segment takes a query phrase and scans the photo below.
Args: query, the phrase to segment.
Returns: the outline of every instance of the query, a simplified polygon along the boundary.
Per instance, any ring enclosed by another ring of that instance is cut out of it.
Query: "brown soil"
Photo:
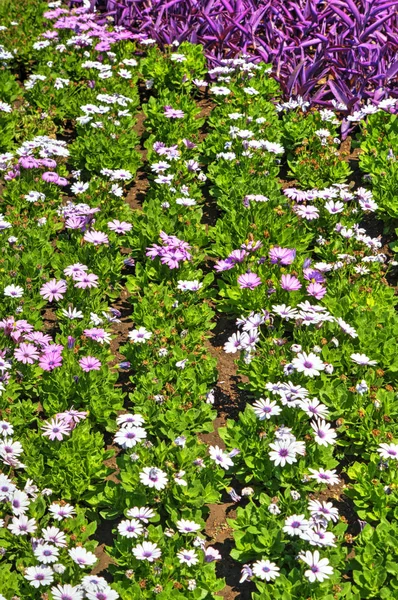
[[[235,418],[247,403],[247,395],[240,389],[239,384],[247,382],[246,378],[237,375],[237,371],[234,355],[226,354],[223,350],[223,346],[229,337],[236,329],[235,321],[221,315],[218,320],[211,338],[206,344],[207,351],[217,360],[218,380],[215,389],[215,407],[218,413],[217,417],[214,421],[214,432],[199,435],[200,439],[209,445],[217,445],[222,448],[226,447],[218,432],[219,427],[224,427],[228,418]],[[227,523],[227,518],[235,518],[235,504],[225,500],[223,504],[208,504],[209,514],[206,525],[206,533],[210,539],[210,544],[219,550],[223,558],[217,566],[218,577],[225,578],[226,586],[218,595],[225,600],[249,600],[251,586],[244,587],[243,592],[239,584],[241,565],[229,556],[233,546],[232,530]]]
[[[96,556],[99,560],[98,564],[92,569],[91,574],[93,575],[97,575],[101,573],[109,568],[109,564],[114,563],[113,559],[105,552],[105,544],[101,544],[96,548],[94,552]]]
[[[203,98],[197,102],[197,105],[201,110],[197,117],[200,119],[205,118],[210,115],[210,114],[215,107],[216,105],[210,98],[206,97]]]
[[[110,458],[104,461],[104,465],[113,470],[109,475],[104,479],[107,481],[112,481],[117,484],[121,483],[118,477],[120,470],[117,465],[117,456],[120,452],[120,447],[111,444],[106,446],[106,450],[113,450],[115,454]]]
[[[132,308],[128,299],[130,295],[125,288],[123,289],[117,302],[113,303],[112,307],[121,312],[120,323],[113,323],[112,332],[116,337],[111,341],[110,350],[115,357],[112,366],[123,359],[123,355],[119,351],[119,347],[127,342],[128,338],[128,333],[132,327],[131,318]]]
[[[217,566],[217,575],[221,578],[225,578],[227,586],[217,594],[225,600],[233,600],[237,598],[239,593],[236,587],[239,582],[240,574],[240,568],[230,556],[230,552],[233,546],[232,539],[232,530],[228,524],[226,519],[235,517],[234,503],[226,502],[220,505],[214,504],[209,505],[210,513],[207,520],[205,532],[209,538],[210,545],[218,550],[221,554],[223,558]],[[244,597],[238,596],[242,599]]]
[[[149,183],[146,172],[141,169],[137,171],[136,177],[133,183],[129,188],[128,192],[125,199],[127,203],[132,209],[137,210],[142,210],[142,204],[145,199],[146,193],[149,187]]]

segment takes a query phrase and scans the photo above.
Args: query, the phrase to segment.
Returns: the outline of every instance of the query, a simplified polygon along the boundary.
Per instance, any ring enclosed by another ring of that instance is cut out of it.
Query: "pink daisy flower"
[[[74,275],[74,279],[76,282],[74,287],[77,288],[84,289],[89,288],[98,287],[98,276],[92,273],[86,273],[82,272],[82,273]]]
[[[63,298],[63,296],[67,288],[66,283],[63,279],[58,281],[55,279],[53,279],[43,285],[40,290],[40,295],[51,302],[54,300],[58,301]]]
[[[243,289],[245,288],[253,290],[254,289],[258,286],[261,285],[261,279],[254,273],[249,273],[251,272],[240,275],[237,280],[240,288]]]
[[[79,360],[79,364],[84,372],[89,372],[93,370],[100,370],[101,366],[101,362],[97,359],[94,357],[90,356],[86,356]]]
[[[20,362],[24,364],[33,364],[35,360],[39,359],[39,354],[36,347],[32,344],[28,343],[21,343],[19,347],[15,349],[14,353],[14,357]]]
[[[104,233],[100,231],[92,230],[91,231],[87,231],[84,235],[84,240],[95,245],[107,244],[109,241],[108,236]]]
[[[39,365],[43,370],[47,371],[51,371],[56,368],[62,365],[62,360],[63,360],[62,356],[58,350],[47,350],[40,358]]]
[[[74,280],[77,275],[79,275],[88,270],[88,267],[85,265],[80,263],[76,263],[71,265],[70,265],[64,269],[64,271],[65,275],[70,276],[71,276]]]
[[[112,221],[107,223],[109,229],[119,234],[123,234],[130,231],[132,228],[132,224],[128,223],[129,222],[120,221],[116,219]]]
[[[311,283],[307,288],[307,290],[308,294],[314,297],[318,300],[322,299],[326,294],[327,292],[326,288],[319,283],[314,282],[316,283]]]
[[[42,426],[43,431],[43,435],[47,437],[53,442],[56,438],[58,441],[62,441],[64,436],[69,436],[71,430],[68,424],[64,421],[56,417],[49,421],[45,422],[43,428]]]

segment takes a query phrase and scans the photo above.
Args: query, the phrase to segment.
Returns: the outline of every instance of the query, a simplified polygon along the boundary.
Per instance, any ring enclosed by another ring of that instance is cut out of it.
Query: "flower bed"
[[[241,570],[240,589],[244,597],[280,600],[394,598],[398,587],[395,536],[397,460],[396,425],[397,320],[393,287],[388,284],[394,265],[389,248],[364,228],[380,214],[390,234],[394,223],[395,99],[364,107],[350,116],[360,158],[353,181],[353,157],[340,141],[341,121],[334,111],[284,102],[269,64],[226,58],[208,72],[202,47],[186,42],[160,49],[82,8],[72,10],[30,0],[2,15],[0,89],[2,197],[0,228],[2,234],[0,342],[0,500],[0,599],[94,600],[236,597],[219,572],[226,550],[211,543],[205,529],[211,506],[231,499],[237,509],[229,523],[233,536],[235,568]],[[233,329],[222,352],[235,357],[245,410],[216,431],[212,444],[204,443],[215,422],[220,371],[209,341],[221,315]],[[36,36],[26,36],[26,22]]]

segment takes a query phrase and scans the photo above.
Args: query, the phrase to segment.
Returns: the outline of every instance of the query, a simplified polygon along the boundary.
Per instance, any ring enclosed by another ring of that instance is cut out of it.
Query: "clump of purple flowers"
[[[68,200],[68,203],[58,209],[58,213],[65,219],[65,227],[68,229],[75,229],[84,232],[95,222],[94,215],[101,210],[97,207],[92,208],[88,205],[83,203],[76,204]]]
[[[188,243],[172,235],[170,236],[162,231],[160,237],[162,241],[162,245],[154,244],[151,247],[147,248],[146,256],[150,257],[153,261],[156,257],[160,257],[161,263],[166,265],[171,269],[178,268],[181,261],[182,262],[191,260],[192,256],[189,251],[190,247]]]

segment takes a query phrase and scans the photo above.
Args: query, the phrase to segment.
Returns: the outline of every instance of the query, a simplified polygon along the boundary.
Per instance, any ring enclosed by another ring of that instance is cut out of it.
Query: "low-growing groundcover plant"
[[[1,13],[0,38],[1,212],[0,313],[0,600],[102,600],[217,598],[225,587],[219,564],[227,558],[225,548],[211,542],[205,528],[211,505],[227,499],[236,503],[236,516],[228,521],[233,537],[232,557],[241,573],[240,588],[254,599],[308,600],[396,598],[398,586],[397,555],[397,321],[388,247],[364,225],[381,217],[392,230],[397,209],[394,198],[395,98],[364,104],[347,116],[361,151],[355,182],[342,142],[341,106],[316,110],[301,99],[284,100],[272,66],[240,55],[207,67],[202,46],[174,41],[161,50],[149,37],[140,38],[84,6],[77,8],[31,1]],[[219,371],[208,341],[220,315],[232,325],[222,351],[234,357],[247,405],[235,420],[229,419],[212,445],[201,441],[213,428]],[[145,178],[146,185],[138,203],[137,184]],[[30,21],[34,35],[25,36]]]

